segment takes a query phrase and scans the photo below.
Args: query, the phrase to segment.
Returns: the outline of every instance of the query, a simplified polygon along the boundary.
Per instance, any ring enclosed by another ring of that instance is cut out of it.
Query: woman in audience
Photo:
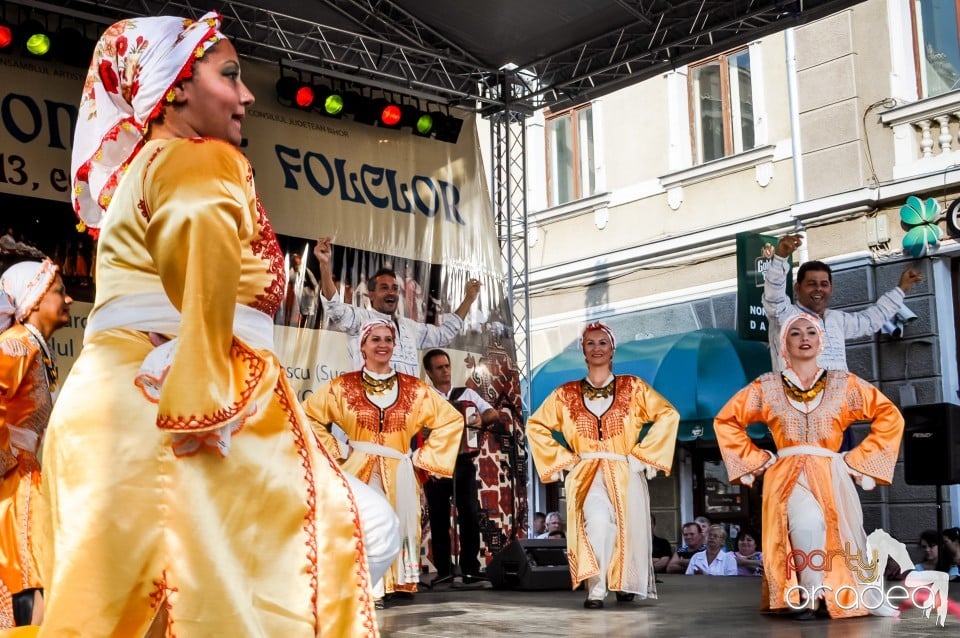
[[[743,576],[762,576],[763,572],[762,552],[758,550],[761,546],[759,534],[748,528],[741,530],[737,541],[738,549],[734,554],[738,567],[736,575]]]

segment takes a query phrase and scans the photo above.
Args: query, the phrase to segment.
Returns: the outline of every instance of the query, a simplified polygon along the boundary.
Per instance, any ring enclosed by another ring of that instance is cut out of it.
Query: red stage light
[[[0,49],[6,49],[12,44],[13,40],[13,33],[11,27],[5,24],[0,24]]]
[[[400,122],[402,114],[399,106],[395,104],[389,104],[382,109],[380,118],[382,123],[387,126],[395,126]]]
[[[314,101],[315,93],[311,86],[304,85],[297,90],[295,96],[295,102],[297,106],[306,109],[311,107]]]

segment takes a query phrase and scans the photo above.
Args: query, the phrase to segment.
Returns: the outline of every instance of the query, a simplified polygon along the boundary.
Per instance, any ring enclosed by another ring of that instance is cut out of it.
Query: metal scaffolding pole
[[[500,97],[509,103],[505,109],[489,116],[492,171],[491,189],[496,226],[504,267],[508,300],[511,305],[513,336],[522,402],[522,416],[524,423],[530,412],[530,353],[529,276],[528,263],[526,185],[526,134],[525,119],[529,112],[524,109],[510,109],[510,96],[517,91],[518,77],[508,73],[502,77]],[[526,519],[529,515],[528,504],[539,505],[543,499],[543,488],[529,471],[524,436],[516,435],[516,448],[518,452],[517,466],[513,468],[513,481],[525,483],[522,487],[515,484],[516,493],[526,489],[525,503],[517,509],[518,517]],[[524,525],[529,521],[523,520],[514,523]]]

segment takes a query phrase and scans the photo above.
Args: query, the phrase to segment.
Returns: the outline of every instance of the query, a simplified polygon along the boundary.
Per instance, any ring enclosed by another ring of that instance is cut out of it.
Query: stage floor
[[[410,600],[391,600],[385,610],[378,612],[381,631],[384,638],[422,638],[459,637],[472,638],[526,636],[542,638],[604,636],[613,638],[716,637],[752,638],[757,637],[792,638],[862,638],[939,636],[943,637],[960,635],[960,618],[949,614],[943,629],[916,609],[907,610],[900,619],[872,617],[838,620],[816,620],[805,622],[759,613],[760,578],[662,575],[658,599],[618,604],[612,594],[607,597],[604,610],[583,609],[584,593],[567,591],[526,592],[494,590],[484,586],[461,587],[457,583],[422,591]],[[950,593],[953,601],[960,599],[960,583],[953,582]]]

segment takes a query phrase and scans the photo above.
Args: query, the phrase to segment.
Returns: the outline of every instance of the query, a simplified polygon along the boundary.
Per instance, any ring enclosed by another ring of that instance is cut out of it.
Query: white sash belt
[[[179,334],[182,317],[164,293],[141,293],[119,297],[99,307],[95,313],[88,318],[84,339],[84,344],[97,332],[115,328],[123,328],[145,332],[155,332],[161,334]],[[272,318],[264,313],[242,304],[236,304],[234,319],[234,335],[255,350],[267,350],[275,354]]]
[[[38,450],[39,434],[32,429],[27,427],[8,425],[9,437],[11,447],[30,454],[36,456]]]
[[[578,454],[581,459],[605,459],[623,462],[627,462],[628,460],[627,456],[610,452],[582,452]]]
[[[420,515],[418,487],[411,456],[413,452],[403,453],[393,448],[370,442],[350,441],[350,446],[355,450],[365,454],[399,460],[396,478],[396,510],[400,523],[401,547],[400,560],[401,568],[397,573],[398,584],[418,583],[420,579],[420,549],[419,545]]]
[[[776,453],[778,457],[784,457],[800,455],[809,455],[825,457],[832,457],[841,458],[841,454],[821,447],[807,445],[798,445],[787,447],[782,449],[778,449]]]

